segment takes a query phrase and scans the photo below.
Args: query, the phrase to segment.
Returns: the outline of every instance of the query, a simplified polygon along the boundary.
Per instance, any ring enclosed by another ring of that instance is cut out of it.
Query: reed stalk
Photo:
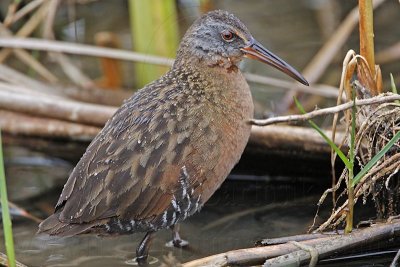
[[[178,33],[177,14],[175,0],[129,0],[129,10],[130,16],[132,37],[134,50],[141,53],[161,56],[174,58],[178,43]],[[144,63],[137,63],[135,66],[135,74],[138,87],[142,87],[165,73],[169,67],[157,66]]]
[[[4,168],[2,147],[1,130],[0,133],[0,193],[1,211],[2,215],[3,227],[5,239],[5,244],[8,261],[8,267],[16,267],[16,262],[14,249],[14,245],[12,229],[12,224],[10,216],[8,201],[5,174]]]

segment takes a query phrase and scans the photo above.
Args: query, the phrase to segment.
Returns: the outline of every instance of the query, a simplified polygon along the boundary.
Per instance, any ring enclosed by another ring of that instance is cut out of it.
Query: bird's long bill
[[[253,39],[250,44],[242,49],[246,57],[250,58],[255,59],[268,64],[274,67],[290,76],[301,83],[308,86],[310,84],[306,80],[300,73],[287,63],[271,52],[255,40]]]

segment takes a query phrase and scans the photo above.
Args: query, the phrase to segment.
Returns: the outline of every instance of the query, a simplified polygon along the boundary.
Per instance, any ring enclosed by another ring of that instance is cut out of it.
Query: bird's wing
[[[190,189],[192,194],[197,194],[194,189],[198,187],[198,170],[194,170],[195,162],[185,161],[188,155],[197,153],[198,148],[189,145],[189,138],[199,138],[192,134],[195,127],[207,127],[204,122],[187,122],[180,117],[184,111],[180,112],[176,104],[185,99],[173,99],[180,95],[174,91],[181,89],[171,85],[162,89],[155,86],[146,87],[136,94],[119,109],[89,146],[87,150],[71,174],[64,188],[57,205],[56,210],[60,211],[59,219],[64,222],[77,223],[89,222],[115,216],[139,219],[147,218],[158,215],[169,207],[176,193],[182,190],[182,177],[187,178],[185,192]],[[196,174],[189,177],[186,172]]]

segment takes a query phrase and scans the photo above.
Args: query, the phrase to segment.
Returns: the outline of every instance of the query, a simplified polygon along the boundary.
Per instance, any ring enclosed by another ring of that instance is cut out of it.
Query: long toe
[[[189,242],[185,240],[181,239],[175,239],[170,241],[165,244],[166,247],[173,247],[180,248],[187,247],[189,244]]]

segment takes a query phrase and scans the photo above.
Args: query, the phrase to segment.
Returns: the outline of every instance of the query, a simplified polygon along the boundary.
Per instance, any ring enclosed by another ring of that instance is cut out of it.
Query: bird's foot
[[[137,248],[136,253],[136,258],[132,260],[137,263],[138,266],[147,266],[153,263],[149,263],[151,258],[154,264],[154,259],[156,260],[155,262],[159,261],[157,259],[153,257],[149,257],[149,252],[150,244],[154,236],[154,232],[147,232],[145,236]]]
[[[167,248],[168,247],[172,247],[181,248],[185,247],[189,245],[189,242],[181,238],[179,232],[179,224],[178,224],[171,227],[172,233],[172,240],[166,243]]]
[[[151,256],[147,256],[146,254],[146,256],[142,256],[136,257],[130,260],[126,261],[126,264],[130,265],[139,266],[150,266],[158,262],[159,260],[156,258]]]
[[[182,248],[188,246],[189,244],[189,242],[185,240],[178,238],[180,239],[174,239],[166,243],[165,246],[170,247]]]

